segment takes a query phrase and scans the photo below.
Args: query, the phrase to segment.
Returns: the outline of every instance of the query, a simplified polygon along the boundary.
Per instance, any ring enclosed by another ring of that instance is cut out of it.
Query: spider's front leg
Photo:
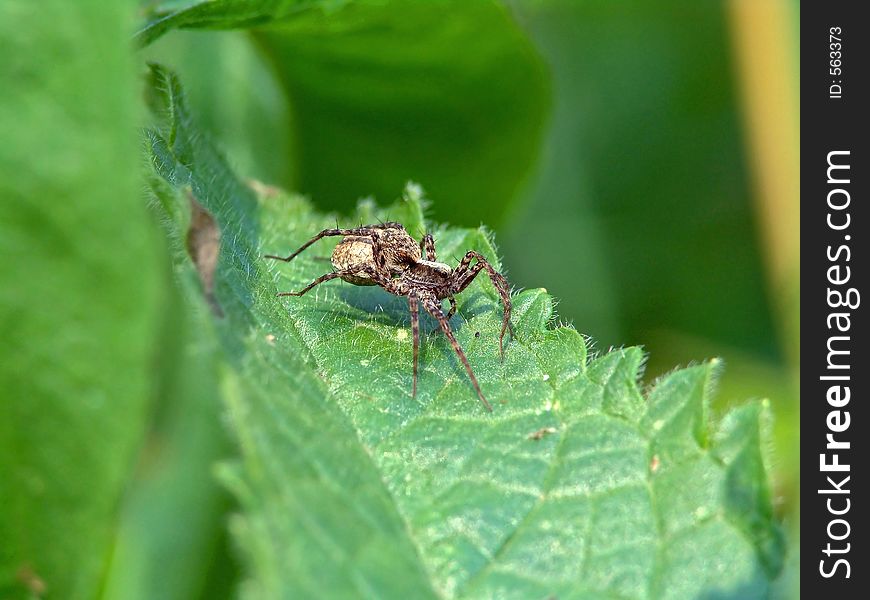
[[[436,297],[430,293],[421,297],[423,306],[439,323],[443,332],[448,339],[453,349],[464,366],[475,390],[481,401],[488,411],[492,412],[492,407],[483,395],[477,380],[473,372],[469,362],[465,354],[454,335]]]
[[[413,373],[412,396],[416,398],[418,371],[418,360],[420,336],[419,333],[419,306],[417,294],[412,292],[408,295],[410,312],[413,343]]]
[[[450,308],[446,316],[447,319],[450,320],[457,310],[457,304],[456,300],[454,296],[450,296],[447,298],[450,304]]]
[[[503,361],[504,353],[503,339],[506,332],[509,328],[512,336],[514,332],[510,320],[512,306],[510,296],[510,287],[506,279],[488,262],[484,256],[475,251],[468,251],[454,272],[451,288],[452,294],[458,294],[468,287],[481,270],[486,269],[488,276],[499,294],[503,307],[503,321],[499,339],[500,355]],[[473,266],[469,266],[474,259],[478,260]]]
[[[420,338],[419,325],[419,297],[417,292],[412,289],[407,283],[400,278],[388,278],[384,281],[378,283],[382,288],[389,293],[398,296],[408,296],[413,344],[413,372],[412,397],[416,397],[417,387]]]

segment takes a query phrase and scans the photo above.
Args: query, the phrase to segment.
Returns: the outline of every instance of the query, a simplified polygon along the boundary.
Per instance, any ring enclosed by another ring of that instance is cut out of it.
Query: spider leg
[[[354,275],[363,272],[367,274],[380,284],[383,280],[381,274],[374,269],[368,267],[363,269],[335,271],[322,275],[298,292],[279,292],[275,296],[302,296],[314,287],[320,284],[333,279],[343,277],[349,275]]]
[[[503,320],[499,340],[500,355],[503,361],[504,353],[503,338],[509,328],[512,338],[514,333],[510,320],[512,306],[510,296],[510,288],[507,281],[480,253],[473,251],[468,251],[454,272],[453,293],[459,293],[468,287],[481,270],[486,269],[488,276],[499,294],[503,307]],[[473,259],[478,259],[474,266],[468,267]]]
[[[446,316],[447,319],[450,320],[457,310],[457,303],[454,296],[448,296],[448,300],[451,306]]]
[[[423,251],[426,260],[431,261],[436,261],[436,256],[435,243],[434,239],[432,235],[427,232],[423,237],[420,243],[421,250]]]
[[[418,372],[419,332],[419,308],[417,295],[412,293],[408,296],[411,319],[411,325],[413,341],[413,376],[412,397],[416,397]]]
[[[375,237],[372,230],[377,229],[394,228],[401,225],[391,222],[384,224],[365,226],[349,229],[336,228],[323,230],[287,257],[283,257],[275,255],[264,255],[264,258],[268,258],[288,262],[292,261],[295,257],[317,241],[325,237],[336,236],[360,236]]]
[[[442,330],[465,368],[475,390],[481,401],[490,413],[493,409],[482,393],[480,387],[464,352],[456,339],[442,310],[437,299],[432,295],[426,295],[422,297],[422,304],[428,313],[438,320]]]

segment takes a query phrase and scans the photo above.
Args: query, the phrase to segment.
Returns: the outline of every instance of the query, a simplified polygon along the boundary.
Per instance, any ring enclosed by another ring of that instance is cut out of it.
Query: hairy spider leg
[[[401,229],[405,227],[401,223],[393,221],[389,221],[385,222],[379,221],[379,224],[369,225],[369,227],[380,229],[384,229],[395,228]]]
[[[448,300],[451,306],[446,316],[448,320],[452,318],[452,316],[456,313],[457,309],[457,304],[456,300],[454,296],[448,296]]]
[[[412,396],[416,398],[418,371],[418,361],[419,345],[420,341],[419,336],[419,307],[418,298],[415,293],[411,293],[408,297],[410,310],[413,345],[413,373]]]
[[[442,330],[448,339],[455,352],[464,366],[467,372],[475,390],[481,401],[490,413],[493,409],[482,393],[481,389],[464,352],[455,337],[441,308],[437,299],[434,294],[428,294],[421,297],[422,303],[427,312],[438,320]]]
[[[421,249],[423,252],[427,261],[436,261],[436,256],[435,243],[434,239],[432,235],[427,232],[423,237],[420,243]]]
[[[333,279],[351,275],[357,274],[361,271],[367,274],[380,284],[383,285],[384,279],[383,274],[371,267],[366,267],[358,269],[335,271],[322,275],[298,292],[279,292],[275,296],[302,296],[314,287],[320,284]]]
[[[287,262],[291,261],[302,252],[319,240],[325,237],[336,236],[351,236],[370,237],[374,240],[378,237],[374,235],[373,230],[402,227],[399,223],[392,222],[387,223],[367,226],[349,229],[336,228],[323,230],[290,255],[286,257],[274,255],[264,255],[264,258],[268,258]]]
[[[510,298],[510,290],[506,279],[479,253],[475,251],[468,251],[454,272],[454,284],[451,290],[454,294],[458,294],[468,287],[481,270],[486,269],[489,277],[500,296],[503,306],[503,321],[499,341],[500,356],[503,361],[504,354],[503,338],[509,327],[512,337],[514,333],[510,320],[512,306]],[[478,261],[473,266],[468,267],[474,258]]]

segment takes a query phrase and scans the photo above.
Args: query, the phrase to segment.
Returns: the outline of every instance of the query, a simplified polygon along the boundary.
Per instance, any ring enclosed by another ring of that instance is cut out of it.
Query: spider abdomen
[[[355,285],[378,285],[366,270],[376,265],[386,269],[390,276],[399,276],[421,260],[421,251],[419,246],[401,225],[392,226],[374,230],[370,236],[347,235],[341,240],[332,253],[331,261],[336,271],[353,271],[352,275],[342,275],[342,279]],[[379,265],[374,259],[374,244],[379,245]]]
[[[365,286],[378,285],[364,270],[365,266],[373,264],[373,257],[372,242],[370,238],[365,237],[347,236],[336,246],[331,256],[331,262],[336,271],[357,271],[352,275],[347,275],[340,277],[346,282],[356,285]]]

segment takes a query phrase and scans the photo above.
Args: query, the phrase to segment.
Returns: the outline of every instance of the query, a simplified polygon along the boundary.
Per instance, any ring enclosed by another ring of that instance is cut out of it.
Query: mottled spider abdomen
[[[372,240],[366,237],[347,236],[336,246],[331,256],[331,263],[336,271],[343,271],[347,270],[360,271],[364,267],[373,263]],[[369,285],[378,285],[366,272],[358,272],[357,274],[340,277],[349,283],[362,286]]]
[[[386,224],[391,226],[373,230],[372,236],[345,236],[332,252],[331,261],[336,271],[359,271],[351,275],[342,276],[343,280],[355,285],[377,285],[370,275],[363,268],[374,264],[373,239],[376,236],[383,265],[392,276],[402,275],[410,266],[419,262],[421,258],[421,251],[418,244],[400,224]]]

